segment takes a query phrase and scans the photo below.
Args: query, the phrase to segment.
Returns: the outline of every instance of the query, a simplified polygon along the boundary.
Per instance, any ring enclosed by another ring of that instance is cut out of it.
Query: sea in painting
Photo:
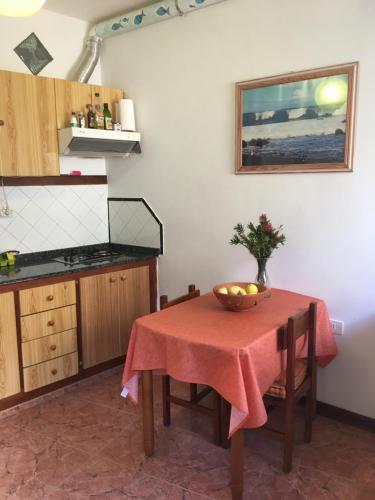
[[[316,78],[295,82],[272,85],[243,90],[242,113],[242,166],[328,163],[344,163],[348,88],[348,74],[332,76]]]

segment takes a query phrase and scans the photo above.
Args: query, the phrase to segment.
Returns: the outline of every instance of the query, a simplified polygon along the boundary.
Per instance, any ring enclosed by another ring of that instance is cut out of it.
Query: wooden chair
[[[284,442],[283,472],[291,472],[294,438],[294,411],[296,403],[305,395],[305,441],[310,443],[312,436],[312,422],[316,412],[316,379],[317,373],[315,352],[317,307],[317,303],[311,303],[307,311],[289,318],[287,328],[280,329],[279,333],[278,346],[280,351],[286,351],[286,369],[278,379],[272,385],[264,396],[264,401],[267,408],[271,409],[276,406],[282,407],[284,415],[284,428],[281,432],[266,426],[262,427],[271,433],[282,437]],[[296,359],[296,344],[298,339],[307,334],[308,350],[307,360]]]
[[[162,378],[163,415],[163,422],[165,426],[169,426],[171,422],[171,403],[175,404],[209,416],[213,419],[214,438],[214,442],[217,446],[221,444],[221,398],[211,387],[205,387],[202,391],[198,392],[198,386],[194,383],[190,383],[190,399],[186,400],[172,395],[170,391],[170,376],[165,374]],[[200,296],[200,290],[196,289],[195,285],[189,285],[187,294],[170,301],[166,295],[160,296],[160,309],[163,310],[189,300]],[[213,409],[199,404],[201,400],[207,396],[211,392],[213,392]]]

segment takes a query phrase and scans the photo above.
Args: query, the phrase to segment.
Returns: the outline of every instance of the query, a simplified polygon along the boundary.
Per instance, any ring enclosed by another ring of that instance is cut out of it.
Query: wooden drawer
[[[56,308],[62,307],[76,303],[76,289],[75,280],[61,283],[28,289],[20,291],[20,310],[21,316],[27,315]]]
[[[26,367],[47,361],[77,351],[77,336],[76,329],[75,329],[49,336],[23,343],[22,348],[23,367]]]
[[[74,375],[78,373],[78,353],[73,353],[58,358],[25,368],[23,369],[24,379],[24,390],[27,392],[47,385]]]
[[[60,332],[73,329],[77,327],[76,312],[76,305],[73,305],[53,310],[22,317],[21,318],[21,330],[22,342],[25,342]]]

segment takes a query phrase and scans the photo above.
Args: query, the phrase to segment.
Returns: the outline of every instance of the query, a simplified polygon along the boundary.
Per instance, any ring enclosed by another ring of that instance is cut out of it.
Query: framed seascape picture
[[[352,171],[353,137],[356,76],[358,62],[237,83],[236,88],[236,174],[341,171]]]

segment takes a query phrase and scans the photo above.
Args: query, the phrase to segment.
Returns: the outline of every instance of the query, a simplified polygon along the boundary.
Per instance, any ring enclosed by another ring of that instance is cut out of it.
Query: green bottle
[[[112,122],[112,118],[111,113],[108,106],[108,103],[104,103],[103,111],[104,121],[104,128],[107,130],[111,130],[113,129]]]

